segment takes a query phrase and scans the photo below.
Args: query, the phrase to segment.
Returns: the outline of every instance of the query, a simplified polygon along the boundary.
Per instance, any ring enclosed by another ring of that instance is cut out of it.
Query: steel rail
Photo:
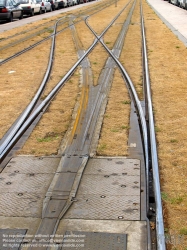
[[[49,94],[42,102],[33,112],[22,125],[10,142],[7,145],[5,149],[0,152],[0,164],[6,156],[28,128],[42,111],[50,102],[72,74],[84,59],[92,50],[96,45],[98,43],[98,39],[95,39],[95,40],[93,43],[85,53],[74,65],[66,74],[61,80],[53,89]],[[123,11],[126,6],[118,13],[118,14],[114,19],[109,25],[109,26],[105,28],[105,29],[99,37],[99,39],[105,34],[110,27]]]
[[[157,249],[160,250],[164,250],[166,249],[164,236],[164,226],[162,208],[161,196],[160,185],[159,172],[158,161],[157,150],[155,133],[155,129],[153,113],[151,94],[150,84],[149,71],[147,53],[145,34],[144,20],[143,16],[143,12],[142,3],[141,4],[141,13],[142,13],[141,17],[142,29],[143,51],[144,57],[143,56],[145,71],[145,79],[146,87],[148,115],[148,122],[149,126],[148,127],[150,139],[151,155],[151,159],[153,174],[153,178],[154,190],[156,205],[156,217],[157,245]]]
[[[22,50],[7,58],[0,62],[0,66],[19,56],[28,51],[34,48],[44,42],[51,38],[53,35],[54,37],[54,34],[53,34],[49,35],[49,36],[34,44],[30,46],[29,47]],[[71,27],[72,25],[69,26],[57,32],[56,33],[55,35],[57,35],[67,29]],[[109,3],[109,5],[113,3],[116,0],[111,0]],[[82,21],[82,20],[78,21],[75,23],[78,23]],[[107,8],[108,4],[107,7],[105,4],[104,8]],[[100,6],[103,7],[104,3],[103,5]],[[96,13],[91,14],[93,15]],[[97,14],[97,11],[96,12]],[[82,13],[81,14],[82,16]]]

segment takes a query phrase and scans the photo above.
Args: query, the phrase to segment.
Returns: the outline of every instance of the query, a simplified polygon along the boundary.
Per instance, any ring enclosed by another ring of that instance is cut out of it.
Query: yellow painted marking
[[[73,128],[71,132],[69,143],[70,145],[72,141],[78,126],[79,121],[82,113],[86,111],[87,106],[88,102],[89,88],[88,83],[89,75],[88,77],[88,73],[86,70],[86,74],[85,85],[82,86],[82,90],[80,99],[80,103],[78,111],[76,117]]]

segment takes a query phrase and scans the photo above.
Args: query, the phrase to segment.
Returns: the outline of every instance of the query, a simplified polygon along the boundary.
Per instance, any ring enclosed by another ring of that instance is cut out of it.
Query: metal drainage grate
[[[20,248],[20,246],[27,231],[26,229],[0,229],[0,249],[3,250],[19,250]]]
[[[90,250],[127,250],[127,235],[125,234],[107,233],[93,232],[73,231],[66,231],[65,235],[64,236],[62,247],[61,249],[63,250],[67,250],[74,249],[72,250],[78,249],[83,250],[81,249]]]

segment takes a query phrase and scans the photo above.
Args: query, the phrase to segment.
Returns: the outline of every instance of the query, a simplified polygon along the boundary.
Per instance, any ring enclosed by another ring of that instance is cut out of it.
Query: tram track
[[[43,80],[36,94],[31,102],[16,123],[17,124],[13,124],[13,128],[10,128],[7,134],[2,138],[1,143],[0,151],[3,152],[14,136],[15,134],[23,124],[31,113],[33,109],[34,109],[42,95],[43,92],[46,86],[48,80],[50,76],[51,71],[54,58],[54,54],[55,42],[56,35],[69,28],[75,24],[72,24],[62,30],[61,30],[57,32],[57,29],[58,25],[64,23],[64,18],[60,18],[56,23],[54,29],[53,34],[47,38],[30,47],[11,57],[4,61],[0,63],[3,64],[23,53],[31,49],[50,38],[52,38],[51,52],[50,53],[48,64]],[[95,7],[97,8],[94,8],[95,13],[97,13],[99,7]],[[106,8],[106,6],[103,7]]]
[[[41,93],[42,93],[48,78],[52,65],[52,60],[54,53],[54,41],[56,40],[53,40],[51,53],[47,72],[46,73],[42,82],[41,86],[38,91],[37,95],[33,98],[32,104],[31,104],[28,109],[28,113],[26,110],[24,117],[23,115],[23,120],[21,118],[20,124],[17,125],[19,126],[15,129],[18,133],[19,128],[21,128],[21,133],[19,134],[23,134],[26,129],[32,122],[27,122],[26,119],[31,112],[37,101],[41,95]],[[56,93],[57,91],[65,82],[71,75],[76,68],[81,62],[90,52],[96,44],[98,40],[95,40],[91,47],[87,50],[85,54],[79,59],[72,69],[69,70],[69,71],[56,86],[51,92],[39,106],[37,110],[35,115],[35,111],[31,116],[31,120],[33,121],[42,110],[49,102],[53,97]],[[0,157],[1,161],[8,152],[10,150],[5,150],[5,148],[9,149],[13,147],[13,146],[20,136],[19,135],[15,141],[13,137],[16,135],[14,129],[10,136],[7,137],[10,139],[3,140],[3,145],[1,145],[1,152]],[[23,121],[25,121],[26,121],[27,126],[23,126]],[[105,29],[105,31],[100,35],[103,36],[105,32],[106,34],[107,29]],[[7,146],[11,143],[11,147]],[[112,23],[117,19],[117,18],[114,19]],[[3,151],[6,152],[4,155]],[[20,126],[21,123],[22,126]],[[13,143],[10,142],[12,141]]]
[[[8,152],[19,139],[30,125],[54,97],[59,89],[63,86],[65,82],[73,73],[77,67],[82,63],[84,64],[85,59],[94,48],[99,41],[112,59],[107,60],[110,67],[106,65],[105,69],[112,67],[118,66],[130,90],[130,95],[138,112],[138,116],[140,121],[140,125],[143,137],[143,141],[145,157],[146,178],[147,186],[149,182],[148,175],[149,177],[149,148],[148,135],[145,117],[143,109],[133,84],[128,74],[119,60],[120,51],[122,48],[126,31],[128,27],[133,10],[132,8],[128,18],[113,49],[109,50],[105,43],[103,42],[102,38],[107,31],[123,11],[123,9],[100,35],[97,35],[93,29],[89,25],[86,18],[86,23],[90,30],[95,35],[96,39],[87,51],[84,52],[80,46],[77,47],[81,56],[77,62],[62,79],[32,114],[14,137],[1,152],[0,159],[3,160],[6,156]],[[55,215],[54,223],[52,223],[52,229],[48,229],[50,234],[54,234],[58,228],[58,224],[60,220],[72,203],[79,185],[82,173],[86,164],[90,150],[90,145],[86,140],[92,141],[91,136],[94,132],[94,127],[100,112],[101,104],[107,95],[107,88],[111,79],[112,73],[110,68],[108,73],[108,71],[102,75],[105,75],[102,80],[103,84],[99,84],[95,101],[95,106],[90,109],[90,116],[86,120],[86,127],[82,128],[83,134],[76,132],[77,128],[79,131],[82,127],[78,128],[78,123],[85,109],[78,111],[78,119],[75,123],[75,128],[74,126],[69,144],[73,145],[67,147],[62,160],[62,167],[56,173],[64,173],[63,168],[68,164],[77,161],[77,156],[80,161],[79,165],[80,165],[79,171],[74,171],[75,183],[76,184],[73,188],[68,197],[68,201],[58,216]],[[55,196],[52,189],[50,187],[46,196],[47,200],[44,201],[45,205],[43,211],[44,224],[41,223],[40,227],[36,233],[48,233],[42,230],[48,222],[48,218],[53,218],[46,209],[54,205],[46,203],[50,201],[55,200]],[[165,250],[164,243],[160,241],[159,235],[162,235],[163,231],[162,218],[161,210],[162,212],[159,193],[156,200],[157,202],[157,236],[157,245],[159,250]],[[87,82],[83,91],[82,103],[81,107],[89,107],[88,90],[88,82]],[[151,120],[151,106],[149,106],[149,120],[151,124],[151,132],[149,132],[152,136],[151,148],[155,147],[156,144],[153,137],[154,131],[154,124],[152,124],[153,120]],[[155,174],[154,181],[157,186],[155,192],[159,192],[158,188],[159,184],[159,178],[157,172],[156,167],[154,171]],[[56,183],[63,180],[54,178],[55,182]],[[147,62],[146,51],[144,59],[146,65]],[[146,79],[148,74],[147,65],[146,67]],[[93,122],[92,118],[95,114],[95,123]],[[90,73],[85,73],[85,79],[89,74]],[[147,84],[148,96],[150,91]],[[155,149],[151,149],[154,151],[154,157],[156,156]],[[149,204],[147,204],[147,213],[149,209]],[[150,241],[148,244],[148,249],[150,249]],[[155,168],[155,162],[151,163]],[[150,96],[147,101],[150,103]],[[93,95],[90,91],[89,96]],[[142,20],[142,28],[143,26],[143,18]],[[144,48],[146,46],[144,40]],[[73,139],[76,142],[72,143]],[[149,199],[147,196],[147,203]],[[97,110],[96,114],[93,113]],[[79,44],[78,40],[76,44]],[[103,86],[106,89],[102,89]],[[74,136],[78,134],[78,137]],[[148,185],[147,187],[147,193],[148,191]],[[86,64],[89,65],[88,61]],[[73,28],[73,23],[71,27]]]

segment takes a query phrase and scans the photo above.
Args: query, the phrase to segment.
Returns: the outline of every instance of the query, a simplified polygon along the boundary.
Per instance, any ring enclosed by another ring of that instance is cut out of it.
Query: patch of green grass
[[[107,145],[105,144],[100,144],[98,148],[99,151],[104,151],[106,149]]]
[[[122,124],[121,129],[129,129],[131,127],[123,125]]]
[[[43,138],[36,138],[38,142],[48,142],[58,139],[59,137],[58,133],[51,132],[47,133]]]
[[[0,40],[4,40],[6,38],[0,38]]]
[[[180,234],[183,235],[187,235],[187,228],[181,228],[180,230]],[[187,249],[187,248],[186,247],[186,249]]]
[[[94,65],[98,64],[96,63],[98,62],[93,62]]]
[[[119,129],[111,129],[111,132],[119,132]]]
[[[164,232],[167,233],[169,232],[169,229],[168,228],[164,228]]]
[[[48,29],[47,32],[49,33],[53,33],[53,30],[52,29]]]
[[[133,21],[132,23],[131,21],[131,25],[134,25]]]
[[[170,142],[173,143],[177,143],[179,141],[175,139],[171,139]]]
[[[176,48],[180,48],[180,46],[176,46]]]
[[[161,192],[161,194],[162,200],[166,201],[170,198],[168,198],[168,194],[164,192]]]
[[[52,138],[51,137],[48,137],[44,138],[37,138],[37,141],[40,142],[47,142],[52,141]]]
[[[172,198],[168,196],[170,195],[166,194],[168,193],[162,192],[161,193],[162,200],[166,202],[166,201],[171,203],[172,204],[178,204],[178,205],[182,203],[184,199],[183,197],[179,196],[174,197]]]
[[[106,44],[110,44],[112,42],[106,42]]]
[[[159,127],[155,126],[155,132],[161,132],[161,129]]]
[[[183,201],[184,200],[183,197],[179,196],[178,197],[172,198],[170,200],[171,204],[181,204]]]
[[[125,104],[131,104],[131,101],[123,101],[120,103]]]

